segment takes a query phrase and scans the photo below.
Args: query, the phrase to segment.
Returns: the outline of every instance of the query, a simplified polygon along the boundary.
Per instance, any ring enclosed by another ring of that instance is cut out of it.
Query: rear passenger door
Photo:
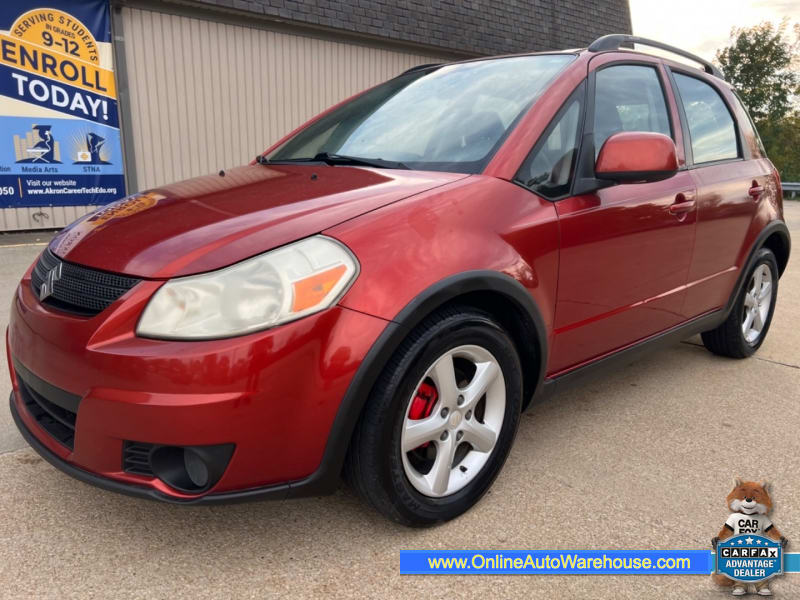
[[[684,125],[687,164],[697,186],[697,233],[692,262],[689,271],[684,311],[688,317],[693,317],[721,307],[727,303],[738,275],[737,261],[753,219],[764,187],[771,174],[767,160],[752,160],[751,151],[744,142],[741,128],[734,117],[733,103],[737,101],[729,90],[719,88],[713,79],[671,68],[670,72]]]
[[[554,375],[672,327],[683,320],[682,309],[695,232],[694,181],[685,168],[666,180],[647,183],[625,183],[583,194],[566,197],[556,202],[561,234],[559,277],[553,344],[547,373]],[[605,64],[590,73],[587,111],[583,131],[594,136],[595,158],[607,138],[620,131],[658,132],[676,139],[679,123],[664,70],[657,59],[643,59],[630,62]]]

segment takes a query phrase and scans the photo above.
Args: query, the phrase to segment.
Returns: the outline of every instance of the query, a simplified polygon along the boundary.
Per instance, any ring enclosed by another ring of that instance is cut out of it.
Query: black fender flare
[[[724,308],[724,320],[733,308],[742,287],[745,283],[745,278],[755,261],[758,251],[764,246],[767,239],[775,233],[779,234],[786,246],[787,252],[787,263],[791,250],[791,239],[788,228],[784,222],[780,220],[774,220],[767,224],[756,238],[752,245],[738,277],[727,304]]]
[[[477,292],[488,292],[497,294],[514,303],[515,307],[529,320],[537,339],[533,340],[539,348],[538,380],[534,388],[540,389],[544,377],[547,355],[547,333],[541,313],[531,295],[519,281],[501,272],[488,270],[472,270],[448,277],[434,284],[419,294],[392,319],[370,349],[352,380],[342,400],[331,428],[320,465],[313,473],[304,479],[289,483],[289,497],[301,497],[331,493],[337,488],[351,437],[371,391],[381,372],[399,345],[414,328],[426,317],[440,307],[460,296]]]

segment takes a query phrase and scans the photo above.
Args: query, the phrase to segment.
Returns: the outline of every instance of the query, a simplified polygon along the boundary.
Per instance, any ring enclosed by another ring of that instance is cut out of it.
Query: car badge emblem
[[[62,269],[63,263],[58,263],[58,265],[52,269],[48,271],[40,288],[39,295],[39,301],[43,300],[53,294],[55,282],[61,279],[62,275]]]

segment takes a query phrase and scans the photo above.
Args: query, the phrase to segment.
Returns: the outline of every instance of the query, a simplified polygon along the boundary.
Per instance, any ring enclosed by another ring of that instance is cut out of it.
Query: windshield
[[[312,159],[325,154],[394,162],[413,169],[476,173],[482,171],[516,122],[535,101],[558,72],[574,59],[575,55],[557,54],[490,59],[417,71],[399,76],[372,89],[305,128],[267,156],[268,161]]]

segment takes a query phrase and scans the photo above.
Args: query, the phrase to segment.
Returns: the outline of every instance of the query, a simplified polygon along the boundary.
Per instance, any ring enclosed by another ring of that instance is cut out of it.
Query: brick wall
[[[299,23],[311,24],[350,32],[377,36],[400,42],[408,42],[474,54],[496,54],[581,47],[607,33],[631,33],[630,13],[627,0],[507,0],[500,2],[489,0],[201,0],[194,0],[198,3],[215,5],[265,15]]]

